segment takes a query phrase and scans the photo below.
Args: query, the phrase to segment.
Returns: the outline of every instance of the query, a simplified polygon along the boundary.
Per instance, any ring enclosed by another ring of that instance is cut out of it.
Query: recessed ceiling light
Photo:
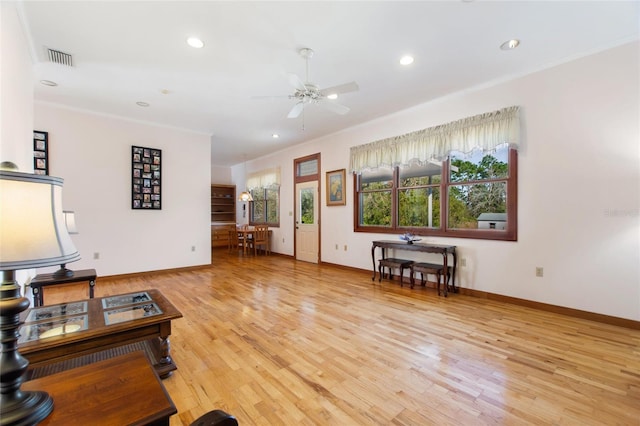
[[[149,107],[150,105],[149,103],[141,101],[136,102],[137,105],[141,107]]]
[[[400,60],[400,64],[403,65],[409,65],[413,63],[414,62],[414,58],[413,57],[409,55],[404,55]]]
[[[49,80],[41,80],[40,83],[44,85],[54,87],[58,85],[57,83]]]
[[[162,89],[161,88],[160,93],[166,95],[171,93],[172,92],[168,89]]]
[[[195,48],[201,48],[204,46],[204,42],[198,38],[196,37],[191,37],[187,39],[187,41],[188,45]]]
[[[327,96],[327,100],[328,99],[334,100],[338,98],[338,94],[334,94],[336,93],[332,94],[331,94]]]
[[[518,39],[512,39],[503,43],[500,47],[500,49],[505,50],[510,50],[514,49],[519,46],[520,42]]]
[[[279,138],[279,134],[274,133],[273,135],[272,133],[272,137],[275,139]]]

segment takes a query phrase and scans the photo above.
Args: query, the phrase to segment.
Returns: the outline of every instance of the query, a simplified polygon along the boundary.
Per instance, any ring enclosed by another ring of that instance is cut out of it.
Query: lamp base
[[[74,275],[74,271],[71,270],[66,268],[66,264],[62,264],[59,269],[54,272],[53,275],[54,278],[58,278],[71,277]]]
[[[35,425],[43,420],[52,412],[54,404],[52,398],[46,392],[36,391],[31,392],[21,392],[17,400],[11,401],[5,404],[4,398],[2,401],[1,408],[2,415],[0,418],[0,425],[7,426]]]

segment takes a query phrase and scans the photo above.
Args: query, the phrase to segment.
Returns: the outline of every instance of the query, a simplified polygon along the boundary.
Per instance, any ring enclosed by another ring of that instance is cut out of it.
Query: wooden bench
[[[401,259],[397,258],[387,258],[385,259],[379,259],[379,268],[378,266],[380,276],[379,281],[380,283],[384,275],[384,267],[388,268],[389,272],[389,279],[392,280],[393,278],[393,269],[395,268],[399,269],[400,285],[403,286],[403,273],[405,268],[411,270],[411,268],[414,263],[412,260]]]
[[[450,266],[447,267],[448,273],[444,274],[444,266],[440,264],[421,262],[417,263],[413,263],[411,267],[411,288],[415,287],[414,286],[415,278],[414,274],[420,272],[421,276],[421,286],[425,286],[425,275],[431,274],[436,276],[437,280],[437,287],[438,295],[440,295],[440,279],[443,274],[445,275],[445,281],[444,286],[448,285],[450,278],[452,274],[452,267]]]

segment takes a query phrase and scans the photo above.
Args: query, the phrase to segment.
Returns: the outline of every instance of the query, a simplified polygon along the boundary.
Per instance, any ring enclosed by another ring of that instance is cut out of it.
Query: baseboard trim
[[[640,330],[640,321],[638,321],[581,310],[549,304],[482,291],[462,287],[458,287],[459,294],[490,300],[503,302],[548,312],[556,313],[573,317],[636,330]],[[116,279],[126,279],[143,276],[148,276],[167,273],[184,272],[202,269],[211,268],[209,264],[186,267],[142,272],[99,277],[101,278]],[[326,262],[320,262],[321,265],[330,266],[342,269],[362,271],[366,271],[370,274],[373,272],[362,269],[343,265]],[[410,284],[408,277],[403,277],[403,283]],[[435,288],[434,283],[428,282],[426,287]],[[286,257],[294,257],[275,253],[271,253]],[[393,280],[397,280],[396,275]]]
[[[490,300],[502,302],[534,309],[568,316],[631,329],[640,330],[640,321],[633,320],[601,314],[555,305],[518,298],[477,290],[457,286],[458,294]],[[322,264],[344,269],[349,269],[361,271],[367,271],[362,269],[326,262]],[[435,283],[431,282],[427,282],[426,287],[435,289]],[[404,276],[403,279],[403,284],[410,284],[409,277]],[[394,281],[398,281],[398,277],[394,276]],[[367,272],[372,275],[372,270]]]

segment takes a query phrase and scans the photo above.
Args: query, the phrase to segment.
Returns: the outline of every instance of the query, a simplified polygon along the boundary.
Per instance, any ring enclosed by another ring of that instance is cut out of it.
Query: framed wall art
[[[327,206],[346,205],[345,190],[346,169],[343,169],[331,171],[326,173],[326,200]]]
[[[49,175],[48,144],[48,132],[38,131],[34,131],[34,138],[33,136],[34,144],[34,174],[45,175]]]
[[[144,147],[132,146],[132,209],[151,210],[161,210],[161,179],[162,175],[161,170],[161,163],[162,151],[158,149]]]

